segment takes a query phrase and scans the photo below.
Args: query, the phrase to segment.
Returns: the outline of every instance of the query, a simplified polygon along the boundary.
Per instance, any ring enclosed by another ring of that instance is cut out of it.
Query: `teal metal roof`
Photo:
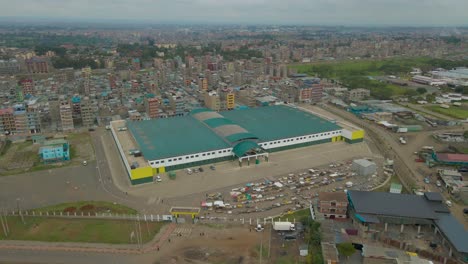
[[[126,123],[136,141],[138,146],[146,160],[154,160],[208,151],[226,148],[231,146],[217,135],[203,123],[190,116],[178,117],[130,122]]]
[[[210,109],[206,108],[197,108],[199,109],[195,109],[190,112],[191,115],[194,115],[198,113],[205,112],[214,112]]]
[[[227,140],[232,143],[242,140],[253,139],[258,139],[258,137],[251,133],[235,133],[237,134],[233,134],[226,137]]]
[[[233,151],[237,157],[241,157],[245,155],[245,153],[253,149],[257,149],[261,147],[256,143],[252,141],[244,141],[239,143],[235,146],[234,145]]]
[[[225,125],[229,125],[234,124],[231,120],[224,118],[212,118],[210,119],[205,120],[202,122],[205,122],[209,127],[214,128]]]
[[[203,121],[197,119],[194,114],[212,111],[205,108],[193,110],[189,116],[131,122],[127,125],[144,157],[148,160],[153,160],[204,152],[231,147],[231,145],[243,140],[256,140],[262,142],[332,131],[341,129],[338,125],[301,110],[285,106],[270,106],[266,107],[229,111],[219,113],[225,118],[210,118]],[[216,133],[215,129],[228,125],[237,125],[249,132],[230,134],[224,138]]]
[[[220,114],[242,127],[259,138],[261,142],[276,140],[286,138],[296,137],[304,135],[313,134],[337,130],[342,129],[339,126],[324,119],[307,112],[302,111],[298,109],[282,105],[271,106],[238,110],[220,112]]]

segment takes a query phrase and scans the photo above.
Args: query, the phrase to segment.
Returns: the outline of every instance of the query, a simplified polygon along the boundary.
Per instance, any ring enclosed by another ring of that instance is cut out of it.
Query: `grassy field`
[[[4,233],[0,231],[0,240],[23,240],[53,242],[76,242],[99,243],[123,244],[130,243],[130,234],[137,231],[138,229],[134,221],[103,220],[91,219],[69,219],[53,218],[25,217],[25,223],[24,225],[19,217],[7,217],[10,233],[8,237],[5,237]],[[142,221],[140,224],[141,233],[143,242],[148,242],[157,234],[164,223],[158,222],[149,222],[147,223]],[[136,241],[134,237],[133,241]]]
[[[380,99],[389,99],[394,96],[404,95],[409,96],[417,95],[416,91],[412,89],[408,89],[397,85],[390,84],[373,79],[372,76],[396,75],[403,79],[409,79],[408,74],[414,66],[426,71],[436,67],[451,68],[455,65],[463,65],[468,64],[468,61],[457,62],[446,60],[434,59],[422,57],[423,58],[394,58],[382,60],[359,60],[320,62],[308,64],[296,64],[289,66],[296,69],[300,73],[305,73],[311,76],[317,76],[323,78],[338,80],[347,87],[352,89],[357,88],[363,88],[370,89],[373,97]]]
[[[433,105],[429,106],[424,106],[424,108],[428,109],[428,110],[442,114],[448,116],[459,119],[467,119],[468,117],[468,110],[463,108],[464,107],[458,107],[452,106],[448,109],[443,108],[437,105]]]
[[[90,212],[97,213],[105,213],[110,212],[108,213],[125,214],[137,214],[136,210],[119,204],[115,204],[110,202],[94,201],[79,201],[81,202],[66,203],[34,209],[33,211],[38,212],[69,212],[73,213],[75,212],[79,213],[83,212],[86,213]]]
[[[51,169],[74,165],[80,165],[84,160],[89,161],[95,160],[94,154],[94,150],[90,134],[86,132],[67,135],[67,139],[70,143],[70,151],[71,161],[59,162],[51,164],[44,164],[40,159],[38,152],[41,145],[33,145],[32,141],[28,141],[10,144],[4,152],[0,161],[0,176],[3,176]]]

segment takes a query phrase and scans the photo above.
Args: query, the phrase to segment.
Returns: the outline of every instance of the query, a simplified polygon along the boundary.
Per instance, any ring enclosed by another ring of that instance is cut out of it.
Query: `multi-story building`
[[[61,101],[59,107],[60,120],[61,126],[61,130],[65,132],[70,131],[74,129],[73,117],[72,116],[72,108],[68,102],[66,101]]]
[[[24,60],[26,61],[25,62],[28,73],[49,73],[49,68],[47,59],[39,57],[33,57],[29,59]]]
[[[14,112],[13,108],[6,108],[4,109],[0,109],[0,132],[5,135],[8,135],[14,132],[15,128],[15,121]]]
[[[27,118],[25,106],[22,104],[14,104],[13,107],[14,113],[13,113],[15,121],[15,129],[13,130],[13,134],[18,135],[22,135],[27,133]]]
[[[310,102],[314,104],[317,103],[321,102],[323,95],[323,85],[321,84],[313,84],[311,87],[311,93]]]
[[[22,91],[24,96],[29,95],[35,95],[34,84],[34,83],[32,79],[24,79],[19,83],[21,83]]]
[[[199,78],[198,84],[199,88],[202,91],[206,91],[204,92],[208,91],[208,80],[205,78]]]
[[[370,97],[370,90],[361,88],[357,88],[359,89],[353,89],[346,92],[346,99],[350,101],[359,101],[367,98]]]
[[[0,75],[4,75],[15,74],[19,72],[20,72],[20,65],[18,61],[14,59],[10,59],[12,60],[0,60]]]
[[[147,112],[148,117],[153,119],[159,117],[160,102],[159,101],[157,98],[148,98],[145,102],[146,114]]]
[[[327,218],[333,219],[338,218],[347,218],[347,212],[348,200],[345,192],[319,192],[319,209],[322,214]]]
[[[205,94],[204,102],[206,107],[211,109],[214,111],[220,111],[221,109],[221,101],[219,96],[216,91],[210,91],[210,92]]]
[[[85,127],[91,127],[94,125],[95,117],[94,112],[91,101],[89,98],[90,97],[84,97],[82,101],[81,99],[81,113],[82,125]]]
[[[40,133],[42,132],[41,128],[42,128],[40,112],[39,111],[39,107],[37,104],[31,103],[33,104],[28,104],[26,109],[27,123],[27,129],[29,132],[29,134],[33,134]]]
[[[83,80],[83,89],[85,94],[88,95],[95,93],[95,90],[91,83],[91,80],[92,70],[90,67],[86,67],[81,69],[81,76]]]
[[[233,110],[235,107],[235,95],[232,91],[228,90],[229,91],[221,91],[219,94],[220,99],[221,103],[221,110]]]
[[[51,140],[44,142],[43,146],[40,148],[39,153],[41,159],[44,163],[48,163],[64,161],[70,160],[70,146],[68,141],[62,139],[59,139],[55,140]]]

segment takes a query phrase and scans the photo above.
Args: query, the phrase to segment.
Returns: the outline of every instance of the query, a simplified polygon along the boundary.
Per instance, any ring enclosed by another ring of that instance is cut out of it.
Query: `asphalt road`
[[[92,134],[92,139],[96,154],[96,161],[90,161],[87,166],[81,165],[14,175],[0,177],[0,210],[29,209],[68,202],[88,200],[95,200],[115,202],[129,206],[136,209],[142,210],[144,206],[140,198],[132,196],[117,188],[113,183],[110,170],[106,158],[103,147],[102,132],[96,132]]]
[[[140,255],[107,254],[74,252],[54,251],[38,251],[16,250],[0,250],[0,264],[78,264],[101,263],[123,264],[130,263],[155,263],[154,261],[158,258],[156,253]]]

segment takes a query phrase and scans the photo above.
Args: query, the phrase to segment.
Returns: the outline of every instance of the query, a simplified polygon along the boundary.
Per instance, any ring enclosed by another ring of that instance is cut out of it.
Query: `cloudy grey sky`
[[[468,0],[0,0],[0,17],[38,17],[78,19],[99,19],[146,20],[154,22],[168,22],[257,23],[294,24],[344,25],[416,25],[421,26],[442,25],[468,25]]]

